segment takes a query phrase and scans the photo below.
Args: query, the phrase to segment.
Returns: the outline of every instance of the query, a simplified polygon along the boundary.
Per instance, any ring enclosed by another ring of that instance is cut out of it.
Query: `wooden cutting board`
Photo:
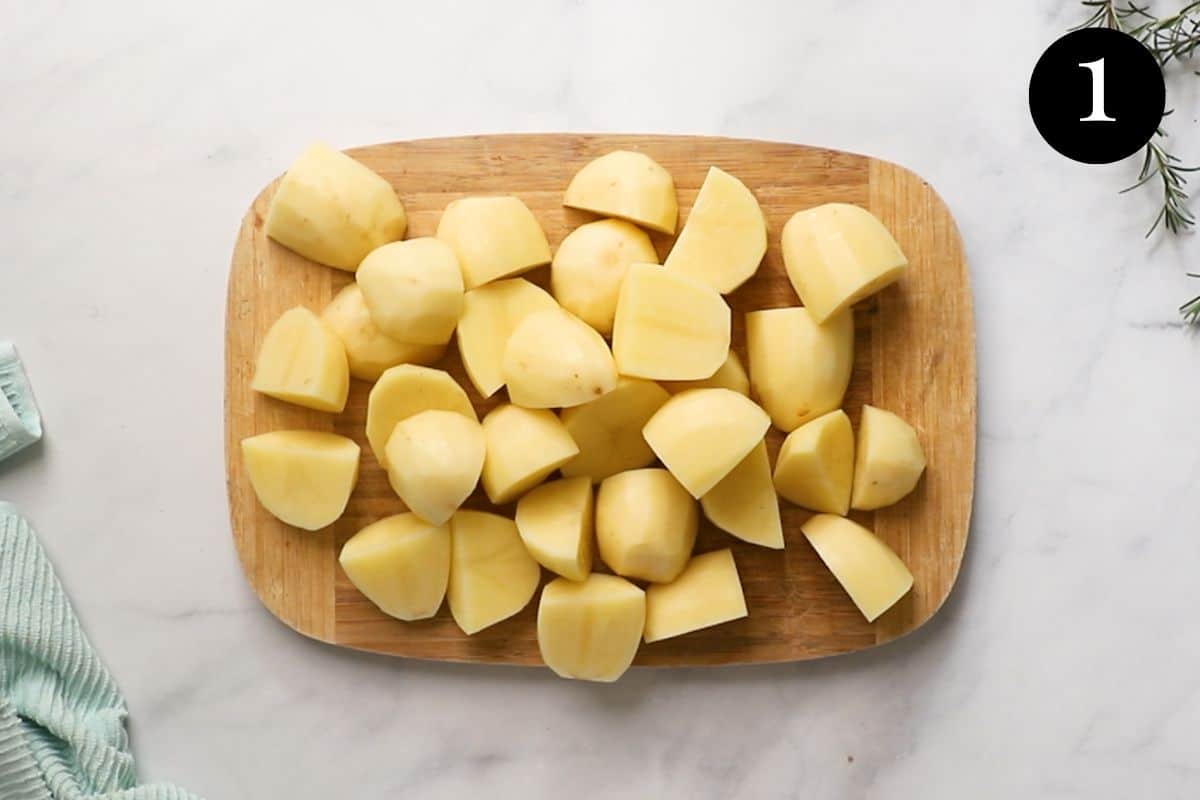
[[[682,225],[710,164],[740,177],[759,199],[769,225],[769,250],[756,277],[728,297],[734,312],[733,344],[745,362],[744,311],[800,304],[784,270],[778,240],[785,221],[797,210],[832,201],[865,205],[886,224],[912,262],[904,279],[856,308],[856,362],[845,406],[856,427],[863,402],[893,410],[916,426],[926,450],[928,470],[913,494],[891,508],[854,516],[889,543],[911,569],[916,582],[910,594],[873,624],[866,623],[798,529],[809,513],[783,503],[786,549],[781,552],[747,545],[702,522],[696,552],[732,546],[750,613],[745,619],[640,648],[636,665],[707,665],[811,659],[858,650],[897,638],[919,627],[941,608],[955,581],[966,545],[972,501],[976,426],[976,379],[972,304],[961,240],[948,210],[927,182],[900,166],[854,154],[799,145],[707,137],[548,134],[465,137],[391,143],[348,151],[392,183],[409,213],[408,237],[433,235],[442,209],[457,196],[491,193],[516,194],[535,212],[553,246],[592,215],[561,207],[562,193],[573,174],[590,159],[615,149],[643,150],[670,171],[677,185]],[[276,185],[273,181],[254,200],[240,227],[229,279],[226,333],[226,450],[232,533],[242,566],[254,590],[271,613],[302,634],[340,646],[415,658],[531,665],[540,664],[535,628],[537,597],[518,615],[468,638],[457,629],[445,607],[431,620],[408,624],[385,616],[355,590],[336,562],[340,546],[362,526],[403,509],[367,446],[363,430],[369,384],[353,380],[347,409],[340,416],[310,411],[250,391],[255,356],[266,330],[282,311],[299,303],[317,311],[353,276],[308,261],[265,238],[263,220]],[[316,534],[287,527],[257,504],[240,460],[239,441],[247,436],[290,427],[333,431],[356,439],[363,447],[361,478],[343,519]],[[481,416],[506,395],[482,401],[467,380],[453,345],[441,364],[465,386]],[[513,515],[512,505],[495,509],[479,491],[466,506]],[[659,255],[665,258],[674,237],[654,235]],[[784,436],[773,428],[768,438],[773,461]],[[547,286],[548,267],[525,276]]]

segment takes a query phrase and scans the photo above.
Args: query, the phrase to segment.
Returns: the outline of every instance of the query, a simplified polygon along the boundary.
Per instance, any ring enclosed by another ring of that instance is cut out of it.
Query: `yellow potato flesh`
[[[406,418],[395,426],[386,446],[389,482],[396,493],[412,511],[427,522],[436,525],[445,523],[473,491],[479,480],[485,456],[485,438],[479,422],[457,412],[440,410],[427,410]]]
[[[787,272],[793,286],[815,320],[820,323],[899,279],[908,265],[908,260],[886,227],[867,210],[854,205],[833,203],[798,212],[791,217],[783,229],[781,247]]]
[[[406,621],[426,619],[436,615],[447,590],[450,568],[451,537],[449,525],[431,525],[410,512],[384,518],[362,529],[347,541],[340,551],[339,562],[353,585],[375,605],[388,615]]]
[[[388,182],[359,162],[322,144],[314,144],[304,151],[290,167],[277,188],[265,220],[264,229],[267,236],[303,256],[319,263],[353,272],[368,253],[383,244],[401,239],[407,227],[406,211]]]
[[[368,441],[377,460],[384,469],[389,467],[386,445],[396,425],[406,419],[426,410],[444,410],[459,413],[473,421],[478,419],[467,395],[448,373],[432,368],[408,364],[403,364],[386,370],[368,394],[366,429]]]
[[[689,381],[663,381],[661,386],[673,395],[694,388],[725,388],[747,396],[750,392],[750,382],[741,360],[735,351],[731,349],[721,367],[709,378]]]
[[[284,401],[321,411],[340,412],[344,409],[349,390],[349,367],[344,346],[333,330],[307,308],[297,306],[287,311],[276,320],[266,334],[258,353],[255,372],[251,386],[253,390]]]
[[[356,276],[372,319],[384,334],[402,341],[428,345],[441,345],[449,342],[462,311],[464,287],[456,257],[448,245],[433,237],[424,237],[385,245],[371,252],[362,262]]]
[[[453,201],[446,208],[439,222],[436,236],[454,250],[463,276],[465,288],[472,289],[497,279],[508,277],[551,262],[551,252],[544,232],[528,207],[516,196],[470,197]]]
[[[773,549],[783,549],[784,541],[778,500],[774,486],[766,443],[762,441],[727,475],[699,499],[705,514],[715,525],[741,540]]]
[[[526,317],[534,313],[558,308],[556,301],[541,288],[523,279],[518,278],[494,282],[467,292],[464,298],[464,309],[457,328],[457,342],[462,362],[473,385],[484,398],[491,397],[504,383],[502,372],[502,360],[508,340],[515,329]]]
[[[822,560],[849,595],[868,622],[873,621],[893,605],[912,588],[913,575],[891,548],[868,529],[844,517],[822,514],[811,518],[800,527]]]
[[[351,283],[342,289],[322,311],[321,318],[334,332],[343,343],[352,378],[375,382],[387,368],[405,363],[424,365],[432,364],[441,358],[445,350],[445,345],[419,345],[398,341],[383,334],[373,322],[363,299],[361,290],[357,283]]]
[[[646,618],[645,591],[618,576],[595,574],[580,583],[559,578],[546,585],[542,592],[538,610],[537,637],[542,660],[560,677],[603,682],[614,682],[629,668],[640,644]]]
[[[925,456],[915,430],[901,418],[893,413],[868,405],[864,405],[860,422],[858,448],[854,466],[851,507],[862,510],[872,510],[893,504],[909,494],[916,486],[926,466]]]
[[[507,403],[494,409],[482,421],[486,442],[486,454],[482,474],[482,481],[486,494],[493,503],[500,504],[510,502],[543,481],[548,475],[578,453],[578,448],[556,414],[544,409],[527,409]]]
[[[765,217],[754,195],[740,180],[716,167],[711,167],[691,209],[684,227],[664,263],[667,270],[681,273],[703,282],[722,294],[729,293],[746,281],[757,271],[767,248],[767,237]]]
[[[563,479],[544,484],[525,494],[517,503],[515,520],[521,537],[528,551],[539,563],[557,574],[574,581],[583,581],[590,573],[593,559],[594,519],[594,505],[591,481],[585,477]]]
[[[643,426],[671,396],[656,383],[642,379],[621,377],[614,390],[586,404],[562,410],[561,418],[567,430],[580,449],[578,455],[562,466],[563,476],[587,476],[595,483],[617,473],[649,465],[656,458],[642,435]]]
[[[647,644],[745,617],[748,613],[732,550],[727,549],[694,556],[681,574],[672,583],[651,585],[646,591],[646,621],[644,637]]]
[[[241,445],[243,460],[251,485],[264,508],[283,522],[307,530],[316,530],[326,527],[341,517],[358,477],[360,449],[351,439],[331,433],[294,430],[271,432],[243,439]]]
[[[600,334],[577,317],[561,309],[531,313],[517,327],[508,339],[501,365],[501,374],[507,386],[510,400],[514,403],[529,408],[552,408],[577,406],[595,399],[611,391],[617,385],[617,370],[608,345]]]
[[[573,178],[566,189],[563,204],[570,207],[627,220],[652,230],[668,234],[675,234],[678,211],[674,182],[669,173],[646,154],[629,151],[613,151],[586,164]]]
[[[451,563],[448,590],[448,600],[452,617],[463,632],[470,635],[516,614],[528,604],[537,588],[540,578],[540,566],[527,551],[512,520],[495,514],[472,511],[459,511],[451,519]]]
[[[599,553],[606,565],[619,575],[650,581],[666,582],[674,579],[684,567],[692,551],[698,528],[698,515],[695,501],[665,469],[640,469],[620,473],[604,480],[600,485],[596,499],[596,534]]]
[[[552,292],[559,304],[604,335],[611,334],[620,288],[629,266],[633,263],[658,263],[658,256],[648,235],[631,223],[616,219],[607,219],[584,224],[566,236],[555,253],[551,269]]]
[[[808,422],[789,434],[780,450],[774,473],[774,484],[780,496],[793,503],[814,511],[845,515],[850,507],[851,485],[854,466],[854,437],[849,419],[843,410],[837,409]]]

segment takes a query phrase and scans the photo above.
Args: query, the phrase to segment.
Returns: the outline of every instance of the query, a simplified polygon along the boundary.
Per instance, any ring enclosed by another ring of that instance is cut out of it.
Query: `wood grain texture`
[[[812,659],[870,647],[913,631],[936,613],[955,583],[968,535],[974,478],[975,402],[974,326],[966,263],[954,221],[939,197],[921,178],[899,166],[857,155],[800,145],[702,137],[548,134],[465,137],[392,143],[348,151],[394,184],[409,214],[409,238],[433,234],[446,203],[467,194],[517,194],[535,212],[553,246],[591,215],[561,207],[561,194],[573,174],[590,159],[616,148],[645,151],[673,174],[678,190],[682,225],[710,164],[740,177],[757,196],[769,222],[769,250],[757,276],[727,298],[734,310],[734,347],[745,360],[744,311],[800,304],[785,274],[778,243],[783,225],[794,211],[833,200],[863,205],[885,221],[912,263],[902,281],[856,307],[856,362],[845,406],[855,424],[865,401],[896,412],[916,426],[930,466],[914,493],[893,507],[855,516],[889,543],[913,570],[914,591],[872,625],[864,620],[798,530],[809,513],[783,503],[786,549],[780,552],[743,544],[702,521],[697,552],[732,546],[751,614],[745,619],[640,648],[636,665],[707,665]],[[255,199],[240,228],[229,280],[226,341],[226,449],[231,519],[235,545],[249,582],[270,611],[299,632],[336,645],[415,658],[540,665],[535,633],[536,601],[510,619],[468,638],[457,629],[445,608],[432,620],[405,624],[384,615],[356,591],[335,561],[341,544],[362,526],[403,509],[365,443],[364,428],[368,384],[353,380],[347,410],[339,416],[310,411],[255,394],[249,388],[255,356],[267,328],[282,311],[299,303],[317,311],[353,276],[308,262],[265,238],[261,225],[276,184],[272,183]],[[287,428],[330,430],[352,437],[363,446],[362,476],[343,519],[314,534],[285,526],[259,507],[242,467],[238,442],[249,435]],[[440,364],[466,387],[481,416],[505,396],[481,400],[467,381],[454,346]],[[784,436],[773,429],[768,438],[773,461]],[[659,256],[665,256],[674,237],[655,235]],[[479,491],[466,506],[495,510]],[[546,286],[548,268],[525,276]],[[512,504],[498,511],[511,516]]]

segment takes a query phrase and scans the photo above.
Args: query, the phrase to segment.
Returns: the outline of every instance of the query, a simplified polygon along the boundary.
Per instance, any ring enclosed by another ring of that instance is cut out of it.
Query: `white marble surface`
[[[1084,167],[1062,160],[1039,140],[1025,109],[1027,75],[1039,51],[1079,16],[1074,2],[1019,0],[985,11],[963,2],[778,2],[272,3],[0,2],[0,335],[19,342],[48,422],[45,446],[0,470],[0,492],[34,519],[91,635],[128,695],[142,776],[176,781],[212,798],[540,797],[563,791],[594,797],[729,798],[1186,797],[1200,784],[1200,638],[1196,626],[1200,453],[1200,339],[1180,329],[1174,307],[1200,286],[1183,275],[1199,254],[1194,240],[1155,246],[1141,240],[1154,198],[1116,195],[1136,166]],[[345,653],[308,642],[270,619],[245,586],[227,534],[221,441],[222,317],[228,255],[247,200],[313,137],[344,146],[420,136],[542,130],[686,132],[746,136],[834,146],[895,159],[928,177],[958,216],[971,261],[978,323],[980,418],[976,512],[963,577],[944,611],[916,636],[877,651],[815,664],[715,670],[636,671],[609,688],[558,681],[542,671],[430,665]],[[1181,152],[1200,161],[1195,95],[1173,93]]]

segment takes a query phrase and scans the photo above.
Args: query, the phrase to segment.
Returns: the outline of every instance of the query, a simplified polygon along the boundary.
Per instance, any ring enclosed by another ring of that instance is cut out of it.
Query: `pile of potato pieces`
[[[842,406],[854,359],[852,304],[900,278],[908,261],[882,223],[859,206],[831,203],[795,213],[784,228],[781,242],[787,273],[804,305],[746,313],[749,375],[730,345],[731,311],[723,297],[754,275],[768,247],[765,218],[752,192],[735,177],[712,166],[668,257],[661,266],[645,229],[673,235],[678,217],[674,181],[646,154],[617,150],[584,165],[565,190],[564,205],[603,216],[572,231],[553,254],[539,222],[517,197],[464,197],[448,204],[434,236],[407,240],[404,207],[386,180],[347,156],[318,143],[305,151],[282,178],[266,218],[266,235],[312,261],[357,273],[319,316],[300,306],[284,313],[263,338],[252,386],[262,394],[335,414],[345,407],[350,377],[371,381],[365,437],[407,511],[379,520],[347,540],[339,559],[352,583],[387,615],[409,621],[433,617],[447,598],[453,618],[467,636],[514,615],[531,602],[544,567],[559,576],[544,587],[538,609],[538,641],[543,659],[559,676],[614,681],[629,667],[639,646],[748,615],[731,549],[692,555],[701,510],[717,526],[743,541],[770,548],[783,548],[778,497],[817,512],[801,530],[869,622],[911,589],[912,574],[888,546],[845,514],[894,504],[914,489],[926,465],[914,428],[887,410],[864,406],[857,439]],[[263,507],[287,524],[316,531],[341,517],[358,478],[359,445],[344,436],[310,431],[275,431],[242,441],[247,474]],[[446,372],[432,368],[454,335],[468,378],[484,399],[506,386],[509,400],[479,420],[465,390]],[[459,508],[480,482],[493,504],[516,502],[515,519]],[[517,275],[550,262],[552,295]],[[771,424],[788,434],[772,470],[764,437]],[[614,574],[592,573],[595,552]]]

